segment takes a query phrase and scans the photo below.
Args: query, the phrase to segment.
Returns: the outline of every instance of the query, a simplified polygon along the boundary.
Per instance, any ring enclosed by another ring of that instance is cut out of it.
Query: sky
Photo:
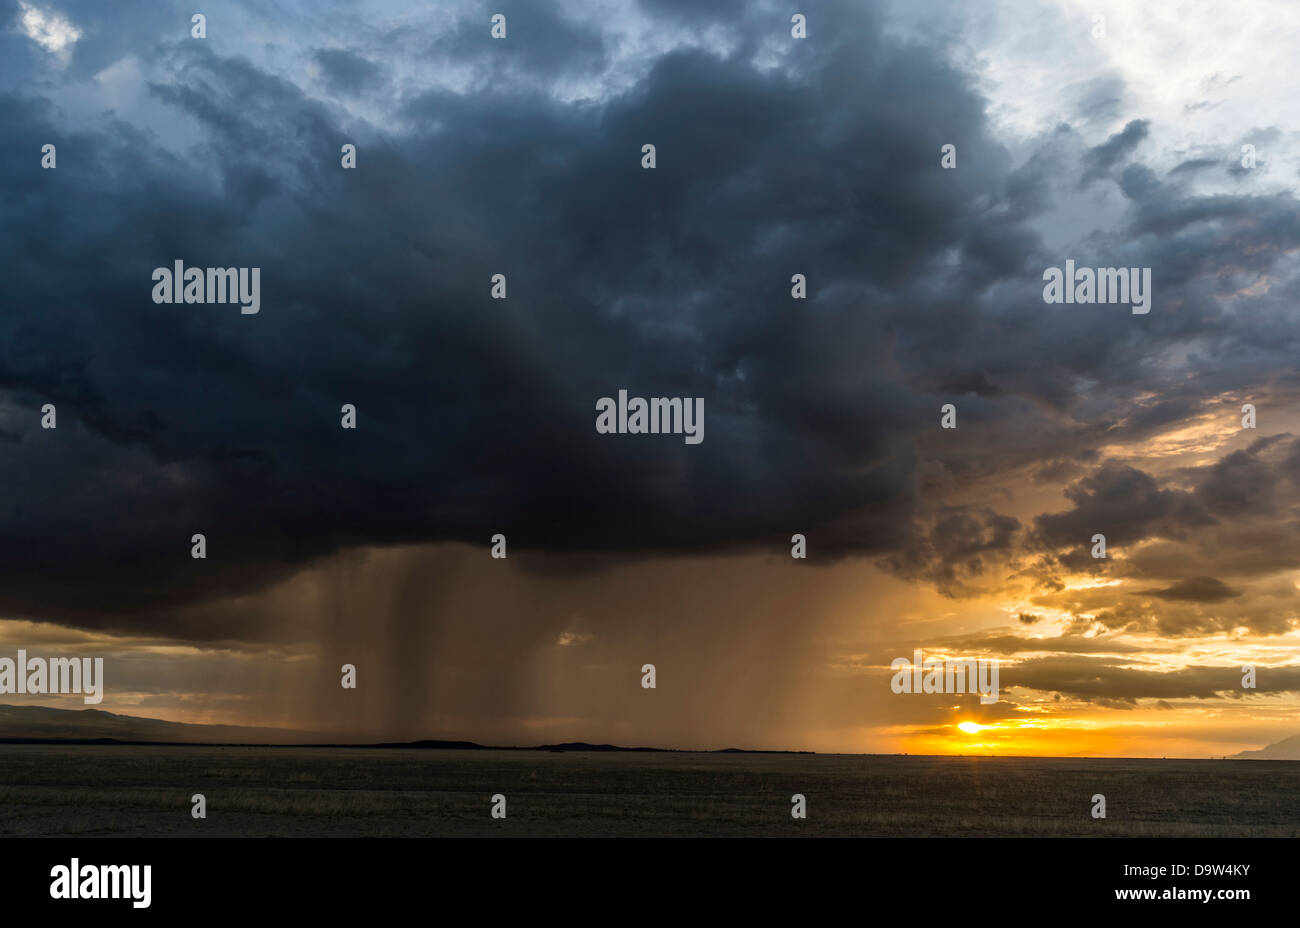
[[[507,745],[578,740],[667,747],[1116,756],[1223,756],[1300,734],[1300,430],[1297,321],[1300,103],[1288,76],[1300,44],[1300,10],[1286,0],[1233,7],[1197,2],[772,2],[652,0],[203,4],[0,2],[0,247],[6,278],[0,352],[0,652],[104,657],[104,710],[179,721],[277,727],[365,741],[444,737]],[[624,389],[634,396],[702,398],[705,436],[600,434],[595,403]],[[1043,301],[1043,271],[1066,264],[1151,269],[1151,308]],[[153,302],[154,268],[260,267],[261,307]],[[1000,661],[1000,698],[892,692],[892,660],[925,656]],[[0,701],[82,709],[78,695],[0,696]],[[807,298],[792,298],[791,275],[806,275]],[[341,428],[342,404],[356,407],[356,429]]]

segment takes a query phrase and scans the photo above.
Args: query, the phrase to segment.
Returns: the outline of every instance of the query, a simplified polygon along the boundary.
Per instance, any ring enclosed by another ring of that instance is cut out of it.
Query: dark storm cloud
[[[1198,159],[1190,159],[1179,164],[1169,171],[1169,175],[1172,176],[1183,174],[1190,174],[1211,169],[1215,167],[1221,166],[1221,162],[1212,159],[1204,158]]]
[[[1167,699],[1234,697],[1266,693],[1287,693],[1300,691],[1300,665],[1261,669],[1255,691],[1242,689],[1242,671],[1239,665],[1215,667],[1206,666],[1190,667],[1172,671],[1144,669],[1118,665],[1104,658],[1071,656],[1035,659],[1004,668],[1001,675],[1001,688],[1012,691],[1023,688],[1054,692],[1119,708],[1133,708],[1140,699]]]
[[[1148,137],[1150,126],[1147,120],[1133,120],[1128,123],[1122,131],[1113,135],[1104,143],[1089,150],[1084,156],[1085,171],[1081,180],[1081,186],[1085,186],[1094,181],[1107,176],[1114,166],[1122,160],[1132,156],[1138,145]]]
[[[888,550],[907,528],[913,457],[900,437],[909,420],[910,395],[875,370],[885,356],[876,321],[859,306],[872,287],[918,275],[955,234],[924,214],[960,219],[972,209],[966,184],[932,185],[940,134],[908,130],[917,109],[898,93],[860,93],[863,85],[915,86],[980,151],[979,107],[958,76],[927,58],[883,45],[871,19],[858,18],[795,79],[697,51],[667,55],[634,90],[601,106],[562,106],[537,93],[425,94],[405,107],[413,130],[403,137],[358,138],[360,170],[345,175],[336,162],[343,132],[299,87],[196,42],[170,46],[171,83],[152,85],[157,102],[203,128],[199,164],[182,164],[123,125],[69,136],[36,101],[11,95],[1,102],[6,123],[25,139],[61,141],[59,173],[33,175],[30,160],[11,150],[5,174],[10,203],[4,246],[19,262],[3,368],[22,451],[7,460],[14,505],[3,542],[11,575],[3,606],[61,617],[126,615],[252,588],[340,545],[509,536],[513,549],[691,551],[821,530],[821,552]],[[597,436],[594,401],[623,387],[640,394],[705,397],[706,442]],[[153,305],[150,270],[178,258],[193,266],[261,266],[264,310],[250,318],[222,306]],[[541,15],[519,14],[510,29],[544,28],[527,65],[539,69],[569,58],[569,33]],[[808,304],[789,300],[789,274],[799,269],[812,279]],[[40,402],[60,406],[60,430],[36,428]],[[358,432],[338,429],[340,403],[358,405]],[[509,275],[509,302],[488,299],[490,276]],[[639,169],[641,143],[659,145],[659,170]],[[209,560],[189,559],[189,536],[207,533]]]
[[[1164,589],[1155,589],[1142,591],[1143,594],[1163,599],[1192,602],[1217,603],[1241,595],[1239,591],[1234,590],[1215,577],[1193,577],[1182,580]]]
[[[318,49],[312,56],[321,69],[328,89],[335,94],[353,95],[378,85],[382,82],[383,69],[376,63],[345,49]]]
[[[1034,607],[1070,614],[1070,629],[1079,634],[1107,631],[1160,636],[1166,639],[1212,634],[1238,633],[1243,629],[1262,636],[1284,634],[1300,620],[1300,595],[1288,577],[1269,577],[1280,570],[1294,569],[1294,556],[1260,566],[1251,562],[1251,555],[1221,556],[1222,551],[1236,551],[1239,545],[1254,544],[1257,549],[1264,544],[1259,538],[1239,543],[1233,534],[1223,538],[1208,537],[1203,544],[1161,542],[1149,545],[1112,567],[1108,574],[1119,582],[1111,585],[1084,588],[1050,587],[1046,579],[1030,601]],[[1232,585],[1198,572],[1214,568],[1236,577]],[[1151,587],[1152,578],[1166,579],[1163,586]]]
[[[1108,548],[1136,543],[1149,537],[1181,537],[1191,529],[1212,524],[1213,520],[1192,494],[1174,489],[1162,489],[1155,478],[1139,469],[1112,461],[1104,464],[1093,473],[1067,487],[1064,494],[1074,506],[1063,512],[1040,515],[1035,520],[1034,528],[1040,542],[1051,549],[1076,549],[1066,559],[1081,566],[1091,559],[1092,534],[1099,533],[1106,535]]]
[[[1065,90],[1067,113],[1073,114],[1082,122],[1089,125],[1106,126],[1113,124],[1123,110],[1128,89],[1122,78],[1114,73],[1093,78],[1070,86]]]
[[[1289,482],[1300,487],[1300,438],[1292,441],[1287,450],[1286,456],[1281,464],[1280,470]]]
[[[511,39],[491,40],[484,5],[402,44],[472,74],[466,92],[427,87],[389,101],[402,118],[358,128],[312,96],[314,88],[141,19],[170,78],[151,85],[158,112],[200,132],[201,143],[181,158],[123,121],[68,127],[31,86],[0,96],[0,114],[14,143],[0,152],[10,311],[0,322],[0,428],[21,440],[5,446],[0,608],[83,623],[158,626],[171,608],[256,589],[340,547],[509,537],[511,550],[622,554],[781,549],[795,530],[816,538],[817,555],[881,554],[897,572],[954,587],[1013,551],[1018,522],[989,509],[945,511],[922,487],[929,460],[955,483],[1051,458],[1090,468],[1100,441],[1151,432],[1295,357],[1285,288],[1236,296],[1230,329],[1218,298],[1300,246],[1294,202],[1285,197],[1197,197],[1126,162],[1147,130],[1141,121],[1092,150],[1065,126],[1018,166],[985,124],[985,103],[938,49],[896,43],[865,4],[820,5],[806,41],[788,40],[788,18],[745,9],[734,54],[677,49],[658,56],[638,83],[609,97],[564,105],[543,91],[549,80],[600,73],[612,55],[601,29],[532,4],[505,6]],[[1158,284],[1153,313],[1136,324],[1127,307],[1047,307],[1041,300],[1041,269],[1062,259],[1045,249],[1033,224],[1077,177],[1117,183],[1129,210],[1121,227],[1087,242],[1102,264],[1152,265]],[[1074,484],[1073,509],[1033,523],[1046,546],[1082,545],[1097,530],[1119,543],[1205,524],[1218,493],[1161,489],[1143,472],[1108,464]],[[179,258],[189,265],[262,267],[262,313],[244,318],[233,306],[152,304],[150,270]],[[595,434],[595,401],[623,388],[634,395],[704,397],[705,440]],[[314,51],[329,88],[381,94],[370,48]],[[1174,392],[1159,355],[1194,342],[1196,371]],[[757,67],[751,55],[764,41],[787,36],[785,67]],[[126,49],[92,36],[73,54],[110,62]],[[679,22],[696,16],[692,5],[646,0],[644,10]],[[33,154],[45,140],[59,141],[59,169],[42,173]],[[936,438],[941,403],[958,403],[961,428]],[[37,427],[43,402],[59,404],[59,430]],[[189,536],[207,533],[209,560],[190,560]],[[358,430],[339,429],[340,404],[357,404]],[[489,299],[492,274],[508,275],[509,300]],[[358,170],[339,169],[342,143],[358,145]],[[958,144],[959,169],[939,169],[940,147]],[[808,300],[790,299],[791,274],[808,275]],[[645,142],[658,146],[656,171],[639,168]],[[1152,408],[1134,397],[1168,393]]]
[[[1210,467],[1209,472],[1196,488],[1195,496],[1209,511],[1222,515],[1268,514],[1276,512],[1278,504],[1277,489],[1279,478],[1276,464],[1263,458],[1260,453],[1283,440],[1285,436],[1271,436],[1254,442],[1250,448],[1228,454]]]
[[[975,653],[1012,655],[1022,653],[1045,653],[1105,655],[1128,654],[1151,654],[1154,650],[1149,646],[1113,640],[1097,636],[1087,637],[1077,634],[1067,634],[1042,638],[1031,638],[1010,634],[981,634],[937,639],[934,644],[954,651]],[[1023,624],[1034,624],[1040,617],[1022,614],[1018,617]]]
[[[1266,145],[1278,141],[1282,138],[1282,132],[1277,126],[1270,126],[1253,130],[1244,137],[1244,142],[1257,145]]]
[[[463,5],[456,10],[457,18],[454,27],[432,40],[418,54],[431,60],[473,66],[481,84],[499,92],[504,81],[519,81],[521,88],[540,80],[552,80],[559,76],[587,74],[599,71],[609,63],[604,40],[598,26],[569,19],[560,13],[557,5],[526,0],[494,0]],[[494,38],[489,28],[492,17],[498,13],[505,16],[506,38]]]
[[[1090,449],[1085,449],[1072,458],[1059,458],[1050,460],[1034,469],[1032,479],[1037,483],[1044,484],[1061,485],[1079,477],[1092,465],[1096,463],[1098,453]]]
[[[1036,550],[1047,554],[1023,569],[1042,589],[1033,603],[1073,614],[1082,629],[1095,625],[1114,630],[1182,636],[1248,629],[1265,636],[1287,632],[1300,618],[1296,589],[1288,578],[1269,579],[1272,575],[1299,567],[1300,524],[1290,514],[1300,501],[1287,469],[1297,444],[1290,434],[1263,437],[1211,464],[1182,470],[1164,480],[1113,460],[1065,489],[1071,508],[1038,516],[1023,548],[1008,560],[1024,565]],[[1061,573],[1070,570],[1104,573],[1120,586],[1066,590]],[[1092,532],[1105,533],[1109,552],[1122,555],[1119,561],[1091,557]]]
[[[686,20],[724,21],[731,22],[742,16],[747,5],[745,0],[718,0],[712,3],[700,3],[693,0],[638,0],[638,4],[647,12],[657,17]]]
[[[882,559],[882,564],[900,576],[912,579],[924,579],[934,584],[939,591],[954,596],[966,591],[966,585],[983,575],[988,567],[1005,560],[1012,551],[1021,525],[1016,519],[998,514],[986,508],[963,507],[941,510],[924,532],[918,531],[902,549]]]

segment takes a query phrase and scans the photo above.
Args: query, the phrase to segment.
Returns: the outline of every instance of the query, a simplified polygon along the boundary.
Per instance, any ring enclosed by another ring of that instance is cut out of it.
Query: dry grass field
[[[327,748],[78,746],[18,745],[0,747],[0,832],[7,836],[801,836],[1300,836],[1300,762],[753,754],[408,750]],[[793,820],[788,810],[794,793],[807,796],[808,819]],[[507,819],[490,818],[490,796],[507,795]],[[192,794],[206,795],[207,820],[190,817]],[[1090,817],[1092,794],[1106,795],[1107,819]]]

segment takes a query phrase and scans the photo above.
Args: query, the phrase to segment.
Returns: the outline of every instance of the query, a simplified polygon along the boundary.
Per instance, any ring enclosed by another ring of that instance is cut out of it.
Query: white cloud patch
[[[20,0],[21,13],[19,19],[23,33],[51,53],[65,57],[71,48],[83,34],[70,21],[56,13],[48,13]]]

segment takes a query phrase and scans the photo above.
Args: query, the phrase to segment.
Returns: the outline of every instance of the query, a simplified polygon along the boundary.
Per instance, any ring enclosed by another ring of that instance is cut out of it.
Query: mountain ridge
[[[0,704],[0,744],[36,744],[336,747],[376,749],[503,750],[565,752],[678,752],[678,748],[626,747],[603,743],[568,742],[530,746],[495,746],[460,740],[421,739],[412,741],[386,742],[341,741],[335,736],[322,733],[242,726],[193,724],[119,714],[99,709],[62,709],[50,707]],[[810,751],[757,750],[726,748],[716,753],[814,754]]]
[[[1257,750],[1240,752],[1231,756],[1227,759],[1291,760],[1300,760],[1300,733]]]

